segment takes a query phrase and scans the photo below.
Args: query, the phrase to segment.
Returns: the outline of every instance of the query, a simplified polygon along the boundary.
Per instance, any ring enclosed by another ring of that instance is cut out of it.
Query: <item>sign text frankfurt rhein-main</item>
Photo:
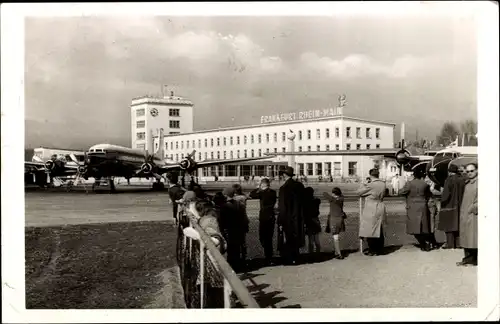
[[[318,118],[331,117],[341,115],[340,109],[336,108],[328,108],[326,109],[319,110],[300,111],[302,112],[284,113],[274,114],[266,116],[261,116],[261,123],[270,123],[290,121],[302,120]]]

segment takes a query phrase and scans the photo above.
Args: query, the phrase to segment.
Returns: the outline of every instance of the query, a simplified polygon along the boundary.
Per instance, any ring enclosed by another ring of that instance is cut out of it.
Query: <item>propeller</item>
[[[405,125],[406,124],[402,123],[401,128],[401,140],[399,144],[399,146],[400,150],[397,151],[395,155],[395,159],[399,167],[399,174],[401,177],[404,167],[408,165],[410,161],[411,153],[406,149],[404,135],[405,137]]]

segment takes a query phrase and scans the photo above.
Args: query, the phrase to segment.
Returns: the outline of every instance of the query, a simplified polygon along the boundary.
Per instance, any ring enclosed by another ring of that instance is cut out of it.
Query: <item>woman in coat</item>
[[[402,195],[406,196],[407,206],[406,205],[407,213],[406,230],[407,234],[414,235],[418,242],[422,251],[430,251],[432,241],[431,220],[429,206],[429,199],[433,196],[430,190],[430,186],[422,179],[425,175],[423,169],[418,169],[414,171],[414,179],[407,183],[404,187],[401,192]]]
[[[333,234],[334,244],[335,258],[340,260],[344,258],[341,251],[340,244],[339,236],[340,232],[345,232],[345,221],[346,215],[343,209],[344,197],[339,187],[332,188],[332,195],[326,192],[323,193],[324,198],[330,202],[330,212],[328,216],[328,220],[327,225],[326,232]]]
[[[360,217],[359,237],[367,241],[368,247],[368,252],[365,254],[371,256],[382,254],[384,246],[383,223],[385,222],[386,214],[386,207],[383,201],[386,191],[386,184],[379,179],[379,169],[372,169],[369,171],[371,182],[364,184],[358,189],[357,194],[365,198],[364,208]]]
[[[459,228],[460,232],[460,244],[464,249],[464,257],[461,262],[456,263],[458,266],[473,265],[477,265],[478,243],[478,199],[477,178],[478,172],[476,163],[469,163],[465,169],[468,179],[466,183],[460,209],[460,224]]]

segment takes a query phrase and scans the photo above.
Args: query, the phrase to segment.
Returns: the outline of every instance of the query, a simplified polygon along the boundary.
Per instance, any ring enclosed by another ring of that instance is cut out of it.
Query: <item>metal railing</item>
[[[193,202],[188,208],[184,208],[181,212],[188,222],[180,225],[178,230],[177,255],[184,295],[187,308],[259,308],[256,301],[225,259],[208,234],[202,229],[198,223],[199,216]],[[182,230],[188,226],[192,227],[199,235],[199,239],[185,235],[184,230]]]

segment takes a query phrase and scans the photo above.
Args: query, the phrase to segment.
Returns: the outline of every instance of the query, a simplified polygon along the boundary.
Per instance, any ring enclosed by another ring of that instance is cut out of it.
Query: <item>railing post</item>
[[[359,211],[360,225],[361,227],[361,219],[363,211],[363,197],[360,197],[359,200]],[[359,239],[360,253],[363,254],[363,239],[361,236]]]
[[[200,275],[199,273],[200,279],[200,308],[204,309],[204,292],[205,294],[204,287],[204,283],[205,263],[205,246],[202,240],[200,240],[200,263],[199,261],[200,267]]]
[[[231,288],[229,283],[227,279],[225,278],[224,277],[223,284],[224,303],[224,308],[231,308],[231,302],[230,298],[231,294]]]

